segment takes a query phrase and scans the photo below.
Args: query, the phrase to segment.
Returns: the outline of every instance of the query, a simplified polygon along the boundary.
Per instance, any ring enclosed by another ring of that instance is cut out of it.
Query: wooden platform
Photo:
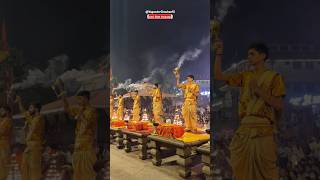
[[[164,158],[166,158],[170,156],[178,155],[179,157],[177,161],[178,165],[180,166],[179,169],[179,176],[184,178],[188,178],[191,174],[191,169],[193,165],[201,163],[200,159],[201,155],[196,151],[197,148],[204,144],[208,142],[210,140],[201,140],[187,143],[179,140],[153,135],[147,136],[150,141],[149,145],[151,149],[152,161],[152,163],[156,166],[161,166],[162,160]]]
[[[131,131],[126,129],[122,129],[123,139],[124,139],[125,151],[129,153],[130,152],[132,151],[132,147],[134,146],[138,146],[139,152],[140,150],[139,157],[140,159],[144,160],[148,158],[148,143],[149,141],[147,137],[151,134],[150,132],[146,131]]]
[[[213,156],[210,150],[210,144],[208,143],[197,148],[197,151],[201,154],[201,158],[202,162],[204,165],[202,169],[202,171],[206,178],[206,180],[210,180],[213,179]]]

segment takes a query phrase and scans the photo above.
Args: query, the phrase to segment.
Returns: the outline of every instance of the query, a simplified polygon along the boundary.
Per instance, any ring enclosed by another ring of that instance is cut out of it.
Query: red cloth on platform
[[[148,123],[150,122],[129,122],[128,125],[128,129],[131,130],[137,131],[148,130],[152,129],[152,126]]]
[[[182,126],[170,124],[161,124],[163,125],[159,125],[156,130],[156,133],[160,136],[171,138],[179,138],[183,136],[184,132],[184,127]]]
[[[126,126],[126,125],[125,121],[119,120],[115,120],[117,121],[111,121],[111,122],[110,126],[113,127],[121,127]]]

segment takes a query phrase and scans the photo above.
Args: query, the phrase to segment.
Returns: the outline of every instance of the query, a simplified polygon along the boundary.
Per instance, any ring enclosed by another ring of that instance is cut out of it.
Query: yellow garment
[[[114,101],[113,97],[110,97],[110,120],[112,120],[113,116],[114,108],[113,110]]]
[[[197,130],[197,97],[199,94],[200,89],[199,85],[193,82],[192,83],[188,84],[190,83],[181,84],[180,86],[177,86],[182,89],[184,92],[184,96],[185,100],[182,109],[182,115],[185,122],[186,128],[188,130]]]
[[[10,149],[12,130],[12,119],[8,118],[1,118],[0,121],[0,180],[6,180],[9,172],[10,154]]]
[[[27,146],[23,154],[21,169],[22,180],[37,180],[41,178],[41,155],[43,139],[44,129],[44,121],[42,115],[32,116],[27,112],[25,114],[28,130],[26,140],[26,144]]]
[[[273,71],[267,70],[266,69],[265,73],[259,76],[255,72],[251,71],[241,72],[243,73],[229,75],[227,78],[227,83],[232,86],[241,87],[240,95],[239,110],[239,114],[240,120],[247,115],[253,115],[261,117],[265,117],[272,121],[274,115],[272,107],[268,106],[262,106],[255,112],[247,112],[248,105],[250,101],[255,98],[250,91],[250,84],[251,80],[255,79],[258,81],[258,85],[261,84],[260,87],[267,91],[271,95],[277,97],[281,97],[285,95],[285,87],[284,82],[282,76]]]
[[[96,156],[94,148],[94,141],[96,136],[97,126],[97,114],[96,110],[92,107],[87,105],[84,109],[76,106],[69,109],[68,113],[77,120],[76,129],[75,147],[73,155],[73,179],[76,180],[95,180],[96,174],[93,168],[96,161]]]
[[[73,175],[73,180],[95,180],[96,178],[96,174],[93,168],[94,165],[97,159],[96,160],[96,155],[94,150],[93,149],[89,150],[89,149],[86,151],[76,151],[72,156],[73,160],[72,160],[74,172]]]
[[[22,160],[21,171],[21,175],[22,180],[40,180],[41,176],[41,169],[42,171],[41,165],[41,161],[42,143],[38,142],[27,142],[27,146],[23,154]]]
[[[138,95],[136,96],[133,97],[134,102],[133,105],[133,110],[132,115],[133,113],[133,119],[131,120],[135,121],[139,121],[141,120],[140,117],[140,110],[141,112],[140,105],[140,96]]]
[[[274,128],[275,118],[274,109],[260,98],[255,96],[250,89],[250,84],[251,80],[256,79],[259,87],[263,89],[266,92],[275,97],[281,97],[285,95],[285,88],[282,77],[278,74],[270,70],[266,70],[260,75],[250,71],[245,72],[228,76],[228,83],[231,85],[241,87],[241,92],[239,108],[239,114],[241,118],[240,126],[236,132],[230,145],[231,159],[231,165],[235,176],[237,180],[279,180],[278,170],[276,163],[277,159],[276,150],[276,146],[273,135],[275,130]]]
[[[117,116],[118,120],[123,120],[124,112],[124,101],[123,97],[119,97],[118,102]]]
[[[161,117],[163,114],[163,108],[162,97],[162,93],[160,89],[161,88],[156,88],[151,91],[151,94],[153,98],[153,113],[155,122],[159,122],[158,123],[162,122],[162,118]]]
[[[209,141],[210,139],[210,135],[206,134],[195,134],[187,132],[185,132],[183,136],[180,138],[178,138],[176,139],[182,141],[186,143],[194,142],[198,141],[207,140]]]
[[[246,116],[241,122],[241,124],[234,136],[230,145],[231,159],[231,164],[233,171],[234,175],[237,180],[263,180],[267,179],[274,180],[279,180],[278,169],[276,165],[277,158],[276,149],[276,145],[274,141],[273,132],[273,127],[268,119],[265,119],[254,116]]]

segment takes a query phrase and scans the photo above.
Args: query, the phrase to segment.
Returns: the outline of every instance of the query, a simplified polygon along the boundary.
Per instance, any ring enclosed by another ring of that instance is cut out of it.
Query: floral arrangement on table
[[[121,120],[113,120],[110,122],[110,126],[114,128],[123,128],[127,126],[125,125],[127,125],[125,121]]]
[[[128,130],[133,131],[146,131],[151,133],[153,130],[154,129],[152,123],[148,122],[138,121],[129,121],[127,127]]]
[[[184,127],[179,125],[171,124],[159,124],[161,125],[157,126],[156,130],[156,134],[160,136],[171,138],[179,138],[183,136],[185,132],[184,129]]]

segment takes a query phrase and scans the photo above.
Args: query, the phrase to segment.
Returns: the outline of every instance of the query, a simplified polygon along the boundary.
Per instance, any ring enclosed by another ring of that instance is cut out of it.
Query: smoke
[[[146,82],[152,83],[156,83],[160,84],[160,85],[163,91],[170,92],[172,88],[175,84],[175,80],[173,76],[174,75],[170,76],[172,73],[172,68],[155,68],[148,77],[141,79],[143,80],[139,82],[141,83]]]
[[[189,50],[185,52],[179,57],[177,65],[178,68],[181,68],[185,61],[192,61],[197,60],[200,55],[210,42],[210,36],[208,36],[204,38],[200,41],[199,46],[191,50]]]
[[[133,83],[132,79],[128,79],[124,82],[119,84],[114,90],[118,90],[123,89],[128,90],[126,91],[140,90],[144,88],[143,83],[147,82],[150,83],[158,83],[161,87],[164,92],[171,92],[175,86],[175,79],[172,70],[176,67],[182,67],[186,61],[195,61],[199,59],[199,57],[203,52],[206,47],[207,49],[210,42],[210,36],[208,35],[200,41],[196,48],[190,49],[184,52],[179,56],[177,52],[173,54],[164,59],[159,58],[153,52],[149,52],[143,57],[148,58],[149,64],[147,69],[148,75],[140,80]],[[155,63],[160,61],[164,62],[160,67],[154,68]]]
[[[93,70],[79,70],[73,69],[68,71],[67,71],[59,76],[55,78],[55,79],[59,78],[65,82],[71,80],[76,80],[82,77],[84,77],[96,74],[97,73]]]
[[[121,89],[128,91],[140,90],[144,88],[144,87],[143,83],[147,82],[148,83],[159,83],[161,86],[162,90],[169,92],[173,85],[174,87],[174,78],[172,74],[172,77],[170,76],[172,73],[172,69],[174,68],[174,64],[177,60],[179,58],[178,54],[174,54],[168,58],[164,60],[162,58],[163,63],[160,67],[154,68],[153,69],[150,65],[148,69],[150,69],[148,75],[140,80],[137,81],[133,83],[132,79],[128,79],[123,82],[118,84],[116,88],[113,90],[117,91]],[[159,61],[160,59],[150,53],[145,57],[153,57],[149,60],[151,61]]]
[[[23,81],[19,83],[13,84],[11,88],[15,90],[19,89],[23,89],[28,88],[37,84],[44,84],[46,83],[45,79],[45,75],[41,70],[37,69],[31,69],[33,70],[28,70],[28,74],[27,78]]]
[[[126,79],[128,80],[124,80],[126,81],[122,83],[119,83],[117,87],[113,89],[116,90],[122,89],[129,90],[130,83],[131,85],[132,83],[132,79]]]
[[[194,49],[186,52],[179,58],[177,67],[180,68],[181,68],[181,67],[184,63],[186,61],[192,61],[199,57],[199,56],[202,52],[203,51],[197,48]]]
[[[169,70],[171,69],[157,68],[153,70],[149,76],[142,79],[134,83],[133,84],[132,79],[128,79],[124,82],[123,83],[119,83],[117,87],[113,89],[115,90],[113,91],[118,91],[123,89],[129,92],[131,91],[138,90],[143,90],[145,87],[144,83],[156,83],[160,84],[161,88],[164,92],[171,92],[175,84],[175,80],[173,76],[171,77],[167,75],[173,74],[171,73],[173,72]]]
[[[126,79],[128,80],[124,80],[126,81],[122,83],[119,83],[117,87],[113,89],[113,91],[126,90],[128,92],[137,90],[141,90],[144,89],[144,86],[142,82],[140,82],[132,83],[132,79]]]
[[[69,57],[65,55],[61,55],[53,58],[49,60],[49,64],[47,68],[43,71],[40,71],[42,70],[36,68],[28,70],[28,74],[26,78],[26,79],[19,83],[16,83],[12,85],[12,89],[16,90],[19,89],[24,89],[29,88],[35,85],[40,85],[44,87],[47,87],[51,85],[57,77],[57,76],[61,74],[67,69]]]
[[[146,62],[146,66],[145,68],[147,72],[151,72],[155,66],[157,62],[157,57],[155,52],[153,51],[149,51],[143,55],[142,58],[149,60],[144,62]]]
[[[233,6],[234,7],[236,6],[234,0],[219,0],[221,1],[217,1],[216,3],[217,19],[221,22],[223,21],[228,12],[229,8]]]
[[[68,67],[69,57],[66,55],[61,55],[53,58],[49,60],[48,66],[43,72],[39,69],[35,68],[29,70],[26,78],[21,82],[13,84],[11,88],[14,90],[21,90],[32,87],[36,85],[39,85],[46,88],[50,87],[59,77],[65,84],[65,89],[70,92],[75,92],[81,85],[78,79],[82,77],[91,76],[89,75],[97,74],[95,70],[99,62],[95,62],[92,60],[88,61],[86,64],[81,67],[81,70],[73,69],[67,71]]]
[[[162,80],[163,76],[161,75],[165,74],[165,70],[160,68],[157,68],[155,69],[151,72],[150,76],[147,77],[142,79],[142,82],[150,82],[155,80],[162,81],[163,79]]]
[[[69,57],[66,55],[61,55],[56,57],[55,57],[49,60],[49,64],[47,68],[44,73],[45,73],[46,77],[46,81],[47,79],[49,83],[50,82],[60,74],[61,74],[66,71],[66,70],[68,67]]]

